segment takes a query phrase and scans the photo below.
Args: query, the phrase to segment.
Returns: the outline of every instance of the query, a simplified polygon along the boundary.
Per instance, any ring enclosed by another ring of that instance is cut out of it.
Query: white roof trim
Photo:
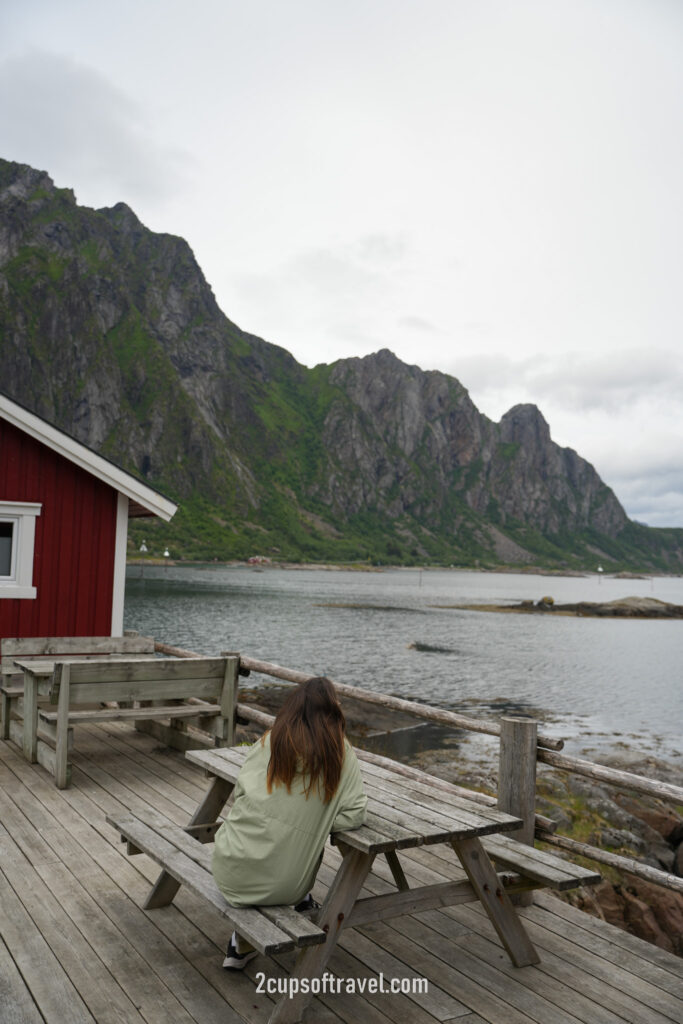
[[[176,504],[71,437],[11,400],[0,393],[0,417],[104,482],[165,521],[169,521],[178,509]]]

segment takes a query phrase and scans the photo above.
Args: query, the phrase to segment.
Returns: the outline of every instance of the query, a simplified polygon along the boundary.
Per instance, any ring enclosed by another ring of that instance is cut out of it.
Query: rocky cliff
[[[0,160],[0,347],[3,391],[180,501],[182,510],[157,541],[193,557],[242,557],[255,552],[283,557],[397,561],[594,563],[596,555],[617,565],[666,567],[683,563],[683,531],[650,531],[629,522],[616,497],[584,459],[552,442],[547,422],[534,406],[515,406],[496,424],[481,414],[457,379],[403,364],[389,350],[308,370],[283,349],[243,332],[222,313],[185,240],[147,230],[125,204],[98,211],[78,206],[71,190],[56,188],[46,172]]]

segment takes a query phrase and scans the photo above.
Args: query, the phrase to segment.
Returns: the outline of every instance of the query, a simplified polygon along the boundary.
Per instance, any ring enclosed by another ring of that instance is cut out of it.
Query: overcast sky
[[[591,461],[634,519],[654,525],[683,525],[683,349],[680,318],[683,293],[683,3],[679,0],[128,0],[0,0],[0,155],[47,170],[58,186],[74,187],[79,203],[96,208],[126,201],[149,228],[187,238],[224,312],[241,327],[284,347],[306,366],[389,347],[404,361],[455,375],[468,389],[479,409],[495,420],[517,402],[536,402],[549,422],[553,438]]]

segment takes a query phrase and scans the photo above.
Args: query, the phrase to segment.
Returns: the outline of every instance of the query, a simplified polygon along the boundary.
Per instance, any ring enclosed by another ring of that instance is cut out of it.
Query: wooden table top
[[[515,830],[521,826],[520,819],[493,808],[486,807],[462,797],[434,790],[427,784],[408,779],[386,767],[358,760],[368,800],[366,823],[358,829],[335,834],[335,838],[354,848],[367,853],[374,853],[445,842],[455,842],[488,834]],[[189,761],[204,768],[209,775],[234,783],[244,760],[250,748],[241,746],[202,751],[187,751],[186,756]]]

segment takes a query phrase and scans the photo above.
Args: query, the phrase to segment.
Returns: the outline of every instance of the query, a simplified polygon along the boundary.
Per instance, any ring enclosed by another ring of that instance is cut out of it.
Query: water
[[[177,567],[130,566],[126,586],[125,626],[169,643],[211,655],[228,650],[355,685],[429,703],[477,716],[494,717],[510,711],[539,716],[544,734],[564,737],[568,750],[599,752],[627,747],[681,764],[683,753],[683,621],[628,620],[498,614],[433,607],[440,604],[509,603],[551,595],[557,603],[649,596],[683,605],[683,577],[624,580],[594,576],[575,578],[433,570],[391,570],[372,572],[260,569],[221,566]]]

